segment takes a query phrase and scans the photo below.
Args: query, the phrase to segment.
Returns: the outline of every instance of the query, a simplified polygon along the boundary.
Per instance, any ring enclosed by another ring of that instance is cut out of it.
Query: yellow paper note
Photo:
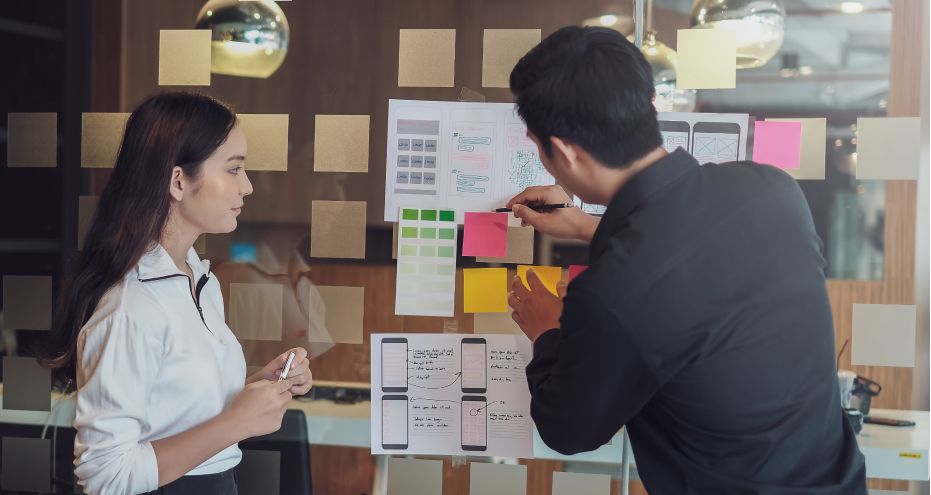
[[[211,81],[211,43],[212,31],[208,29],[199,30],[161,30],[159,41],[159,72],[158,81],[159,85],[209,86]]]
[[[364,287],[316,286],[324,306],[325,316],[325,326],[330,338],[329,342],[338,343],[363,344]]]
[[[510,73],[520,58],[541,41],[541,29],[484,29],[482,83],[483,87],[490,87],[509,88]]]
[[[57,166],[57,113],[8,113],[7,167],[34,167],[53,168]]]
[[[126,113],[83,113],[82,118],[81,155],[81,166],[85,168],[114,168],[127,122],[130,114]]]
[[[454,87],[455,59],[455,43],[456,33],[455,29],[401,29],[399,33],[399,48],[398,87]]]
[[[857,118],[857,147],[856,178],[862,180],[917,180],[919,176],[920,150],[921,144],[920,117],[888,117],[884,118]]]
[[[787,173],[798,180],[824,180],[825,176],[826,142],[826,118],[800,118],[794,119],[768,118],[767,121],[786,122],[801,122],[802,128],[800,166],[798,169],[783,169]]]
[[[677,51],[678,49],[677,85],[678,89],[723,89],[736,87],[736,35],[734,31],[723,29],[694,28],[678,30]]]
[[[506,268],[483,268],[479,269],[463,269],[464,313],[507,312],[508,308],[507,304],[508,280]]]
[[[246,138],[247,148],[245,166],[248,171],[287,171],[288,159],[288,148],[289,114],[238,114],[239,124]]]
[[[312,201],[311,235],[311,257],[365,259],[366,230],[366,202],[350,201]]]
[[[315,115],[314,145],[314,171],[321,172],[367,172],[369,164],[369,145],[370,115]]]
[[[519,265],[517,268],[517,273],[526,287],[530,288],[526,277],[528,269],[532,268],[537,275],[549,291],[550,290],[555,295],[557,283],[562,279],[562,268],[557,266],[537,266]]]

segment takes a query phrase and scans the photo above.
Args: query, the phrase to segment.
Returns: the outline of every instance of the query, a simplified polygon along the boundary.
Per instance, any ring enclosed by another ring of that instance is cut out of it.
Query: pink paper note
[[[583,272],[589,268],[587,265],[570,265],[569,268],[568,278],[570,282],[576,277]]]
[[[507,232],[508,214],[491,212],[466,212],[464,219],[463,248],[462,256],[493,257],[502,258],[507,256]]]
[[[755,121],[753,160],[758,163],[772,165],[784,169],[800,169],[801,142],[802,126],[801,122]]]

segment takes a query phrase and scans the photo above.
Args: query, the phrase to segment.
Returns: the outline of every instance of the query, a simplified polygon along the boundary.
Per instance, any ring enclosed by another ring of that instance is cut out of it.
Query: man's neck
[[[658,147],[622,169],[610,168],[605,167],[602,176],[598,178],[598,182],[601,186],[598,191],[599,201],[597,204],[607,205],[628,182],[635,176],[645,170],[659,161],[668,154],[663,147]]]

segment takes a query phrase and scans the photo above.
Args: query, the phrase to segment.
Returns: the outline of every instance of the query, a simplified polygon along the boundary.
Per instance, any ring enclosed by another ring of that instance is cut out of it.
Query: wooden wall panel
[[[513,0],[453,2],[449,0],[343,0],[339,2],[285,2],[281,4],[292,25],[291,51],[283,67],[266,81],[214,75],[210,88],[197,88],[232,103],[242,113],[287,113],[291,115],[289,173],[251,173],[256,191],[242,217],[243,223],[309,224],[311,199],[368,200],[369,223],[381,222],[388,98],[456,100],[461,86],[482,92],[489,101],[512,101],[507,89],[481,89],[482,28],[542,28],[544,36],[557,28],[599,14],[603,4],[595,0],[539,0],[529,10],[525,1]],[[157,87],[158,29],[190,29],[203,0],[164,0],[157,2],[98,0],[94,7],[112,9],[95,13],[98,28],[92,65],[95,82],[91,111],[128,111],[146,95],[171,88]],[[365,345],[339,344],[312,363],[316,379],[368,382],[369,376],[368,335],[374,332],[442,332],[443,319],[394,316],[394,266],[322,265],[313,267],[312,280],[321,285],[365,285]],[[916,189],[914,182],[888,182],[887,187],[885,278],[876,282],[829,280],[828,289],[834,314],[838,347],[850,337],[852,303],[914,304],[914,232]],[[456,86],[452,88],[396,88],[398,28],[457,28]],[[366,174],[319,174],[312,171],[314,114],[368,114],[372,116],[370,172]],[[893,0],[893,35],[889,116],[918,116],[920,55],[921,21],[929,6],[923,1]],[[370,490],[372,458],[365,450],[312,446],[315,483],[321,493],[359,493]],[[908,408],[911,404],[912,369],[856,366],[855,371],[883,383],[884,389],[875,407]],[[468,494],[468,467],[454,467],[448,459],[444,461],[445,495]],[[529,464],[532,493],[549,493],[552,470],[561,464],[535,460]],[[666,42],[674,47],[674,29],[686,26],[684,15],[674,19],[658,11],[655,22]],[[462,313],[459,301],[455,318],[460,332],[471,332],[473,317]],[[255,347],[254,362],[275,356],[280,345]],[[849,348],[839,366],[849,369]],[[883,482],[876,486],[901,488],[902,484]],[[121,47],[106,46],[119,38]]]

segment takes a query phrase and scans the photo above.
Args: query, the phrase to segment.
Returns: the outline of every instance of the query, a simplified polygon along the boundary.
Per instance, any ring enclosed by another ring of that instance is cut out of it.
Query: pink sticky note
[[[568,275],[569,283],[576,277],[583,272],[589,268],[587,265],[570,265]]]
[[[467,256],[495,257],[502,258],[507,256],[507,232],[508,214],[491,212],[466,212],[464,219],[463,248],[462,255]]]
[[[758,163],[772,165],[784,169],[800,169],[801,142],[802,126],[801,122],[764,121],[755,121],[753,160]]]

